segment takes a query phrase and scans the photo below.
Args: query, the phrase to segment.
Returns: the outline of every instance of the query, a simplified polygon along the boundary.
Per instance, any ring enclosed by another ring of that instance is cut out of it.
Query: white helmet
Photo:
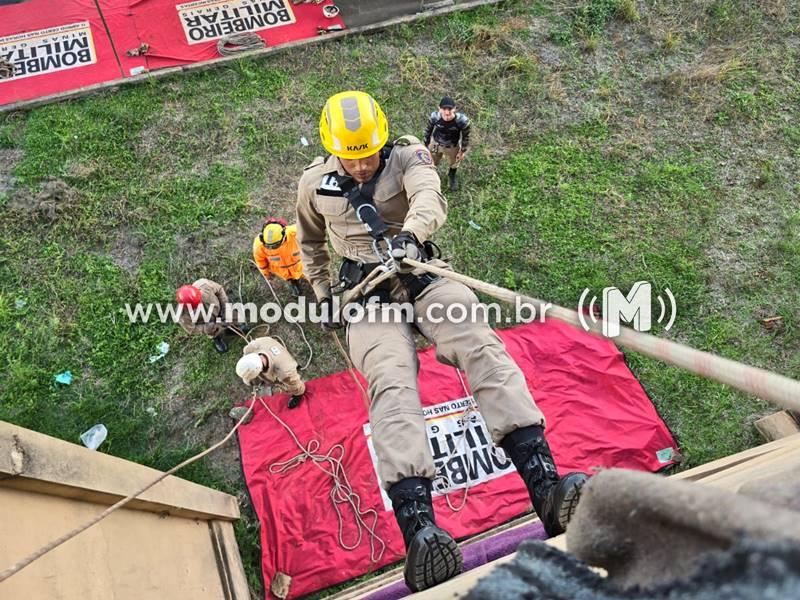
[[[236,368],[236,372],[246,385],[251,385],[254,380],[259,377],[263,369],[262,359],[259,353],[248,353],[241,358],[237,363]]]

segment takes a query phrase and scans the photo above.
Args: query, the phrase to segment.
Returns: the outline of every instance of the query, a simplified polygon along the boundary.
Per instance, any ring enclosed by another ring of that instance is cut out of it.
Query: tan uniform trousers
[[[431,153],[434,165],[438,166],[444,154],[447,157],[450,169],[457,169],[463,159],[463,155],[459,158],[460,147],[456,146],[451,146],[447,147],[441,145],[437,142],[432,140],[428,147]]]
[[[378,460],[380,478],[384,489],[407,477],[435,478],[435,470],[417,387],[418,362],[412,326],[408,323],[383,323],[379,317],[373,324],[366,319],[349,324],[347,333],[350,355],[355,366],[367,378],[371,400],[370,417],[373,443]],[[506,434],[520,427],[544,423],[544,416],[535,404],[521,371],[507,353],[501,340],[487,323],[469,321],[457,323],[444,319],[445,311],[434,306],[439,302],[444,308],[455,303],[463,304],[469,310],[480,302],[471,289],[457,282],[441,279],[429,285],[414,304],[414,316],[418,330],[436,346],[436,357],[442,362],[462,369],[494,442],[499,443]],[[368,309],[386,311],[388,307],[373,306]]]
[[[261,377],[265,379],[270,383],[274,383],[281,389],[287,393],[294,396],[304,395],[306,388],[305,384],[303,381],[296,370],[295,371],[288,373],[280,380],[268,380],[265,375]]]

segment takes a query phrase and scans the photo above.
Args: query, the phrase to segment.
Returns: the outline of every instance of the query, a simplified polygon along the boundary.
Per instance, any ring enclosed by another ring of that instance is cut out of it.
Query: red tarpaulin
[[[296,457],[300,451],[288,432],[257,402],[253,421],[239,430],[243,470],[261,526],[262,565],[267,591],[277,571],[292,577],[289,597],[295,597],[339,583],[403,558],[403,542],[377,479],[369,437],[368,419],[362,395],[346,371],[308,382],[306,398],[294,411],[286,408],[286,395],[264,398],[270,408],[287,424],[305,447],[313,440],[320,442],[316,454],[341,454],[337,444],[344,449],[343,464],[353,490],[361,496],[361,510],[372,508],[379,514],[376,532],[388,545],[381,558],[371,563],[369,537],[365,533],[355,550],[344,550],[339,543],[339,523],[330,496],[333,481],[309,459],[281,473],[270,473],[270,466]],[[533,395],[548,419],[547,436],[561,472],[616,466],[655,472],[670,464],[675,441],[616,347],[610,342],[589,335],[555,320],[499,331],[508,351],[523,371]],[[459,507],[466,487],[469,493],[463,509],[455,513],[440,493],[434,500],[438,523],[458,538],[482,532],[528,510],[531,504],[521,480],[502,453],[493,451],[482,419],[473,413],[462,417],[469,400],[456,370],[438,363],[432,349],[420,353],[419,388],[428,423],[429,439],[437,466],[455,489],[449,496],[452,505]],[[355,546],[359,536],[351,510],[341,503],[344,520],[343,543]]]
[[[220,38],[237,33],[255,32],[270,46],[317,36],[317,27],[326,27],[336,24],[344,26],[338,17],[330,19],[323,15],[324,7],[334,2],[327,0],[321,4],[292,4],[290,0],[201,0],[182,2],[175,0],[98,0],[127,75],[136,74],[143,67],[149,70],[220,58],[216,45]],[[130,58],[127,53],[138,50],[144,53]]]
[[[0,57],[14,65],[14,77],[0,80],[0,105],[44,96],[120,78],[122,74],[113,49],[94,1],[90,0],[27,0],[18,4],[0,5]]]
[[[83,0],[25,0],[20,3],[0,6],[0,58],[8,61],[14,66],[14,76],[0,80],[0,105],[31,99],[136,75],[161,68],[221,58],[216,43],[223,37],[238,33],[255,32],[271,46],[318,36],[318,27],[345,26],[340,17],[326,18],[322,12],[332,1],[294,5],[288,0],[198,0],[187,2],[171,0]]]

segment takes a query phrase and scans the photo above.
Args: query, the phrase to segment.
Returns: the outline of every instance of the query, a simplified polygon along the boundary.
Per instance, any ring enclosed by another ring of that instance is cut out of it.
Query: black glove
[[[399,272],[408,272],[413,270],[413,266],[403,264],[403,259],[408,258],[414,260],[421,260],[421,255],[417,238],[413,233],[406,231],[402,231],[393,237],[390,243],[390,254],[395,261],[396,267]]]
[[[331,297],[326,297],[319,301],[320,311],[320,324],[324,332],[325,331],[330,331],[343,327],[340,321],[334,319],[334,306]]]

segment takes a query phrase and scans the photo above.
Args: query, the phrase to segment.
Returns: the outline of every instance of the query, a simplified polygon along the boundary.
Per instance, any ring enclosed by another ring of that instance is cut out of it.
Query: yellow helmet
[[[389,136],[387,119],[377,102],[367,93],[359,91],[346,91],[330,96],[323,109],[320,120],[320,136],[323,147],[334,156],[347,159],[360,159],[376,154],[386,143]]]
[[[286,235],[286,222],[281,219],[268,219],[264,225],[260,237],[262,244],[268,248],[272,249],[276,249],[280,247],[284,240]]]

